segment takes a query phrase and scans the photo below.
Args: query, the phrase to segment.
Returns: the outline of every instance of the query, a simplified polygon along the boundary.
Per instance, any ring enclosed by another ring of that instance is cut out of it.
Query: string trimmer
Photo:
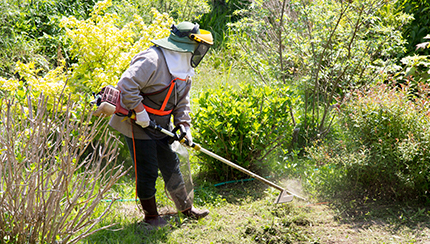
[[[203,153],[216,159],[268,185],[273,187],[281,192],[274,203],[283,203],[292,201],[294,197],[307,201],[306,199],[293,193],[270,181],[238,165],[208,150],[193,142],[190,144],[185,135],[187,134],[183,125],[176,126],[174,130],[170,131],[159,126],[155,122],[151,121],[149,127],[158,131],[170,137],[172,141],[176,140],[185,145]],[[116,112],[134,119],[134,115],[132,112],[125,109],[120,106],[120,92],[116,89],[112,87],[105,87],[96,97],[95,103],[98,107],[97,111],[94,114],[98,116],[102,114],[109,116]]]

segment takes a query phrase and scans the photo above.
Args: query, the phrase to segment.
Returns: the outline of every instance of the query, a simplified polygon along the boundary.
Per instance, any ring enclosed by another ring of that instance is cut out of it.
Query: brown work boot
[[[143,209],[145,215],[144,222],[152,226],[157,228],[162,227],[167,225],[167,221],[162,218],[158,213],[156,203],[155,196],[151,198],[144,200],[140,199],[140,202]]]
[[[189,209],[181,212],[185,215],[190,218],[195,219],[197,220],[205,217],[210,213],[209,210],[200,210],[196,208],[192,207]]]
[[[149,216],[145,215],[145,217],[144,222],[152,226],[153,227],[160,228],[158,227],[163,227],[167,225],[167,221],[165,220],[160,216]]]
[[[182,213],[188,217],[197,220],[203,218],[209,214],[209,210],[200,210],[193,207],[191,199],[189,198],[186,190],[185,187],[178,189],[169,192],[174,202],[177,209]]]

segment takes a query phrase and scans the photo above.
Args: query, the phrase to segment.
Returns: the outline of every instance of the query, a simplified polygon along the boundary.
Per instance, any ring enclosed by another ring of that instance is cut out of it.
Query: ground
[[[317,205],[312,207],[312,212],[311,216],[314,217],[314,224],[306,228],[307,233],[318,238],[318,243],[430,243],[430,224],[429,220],[423,220],[416,223],[407,223],[408,219],[402,223],[401,219],[395,220],[397,216],[395,212],[390,211],[391,208],[396,208],[399,206],[393,205],[380,210],[373,208],[369,210],[366,206],[366,211],[356,216],[348,216],[344,213],[339,213],[339,209],[333,206],[327,205]],[[409,216],[404,218],[414,218],[411,211]]]
[[[147,230],[144,226],[136,224],[144,217],[137,204],[132,202],[117,202],[114,211],[118,216],[113,220],[121,223],[117,227],[110,230],[104,230],[88,239],[88,243],[100,243],[102,237],[104,243],[197,243],[201,244],[220,243],[357,243],[430,243],[430,206],[410,203],[381,203],[376,201],[361,203],[353,202],[346,202],[341,204],[330,201],[318,201],[312,200],[308,202],[296,199],[292,202],[281,204],[273,204],[279,191],[256,182],[226,185],[215,189],[216,197],[212,204],[199,205],[196,207],[209,209],[211,213],[207,218],[197,221],[187,219],[182,215],[170,217],[172,226],[158,230]]]

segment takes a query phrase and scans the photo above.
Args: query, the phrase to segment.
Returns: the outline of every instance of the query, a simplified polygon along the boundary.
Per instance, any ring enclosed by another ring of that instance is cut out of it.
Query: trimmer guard
[[[291,202],[293,200],[294,196],[289,194],[284,190],[282,191],[281,192],[277,198],[274,203],[276,204],[280,203]]]

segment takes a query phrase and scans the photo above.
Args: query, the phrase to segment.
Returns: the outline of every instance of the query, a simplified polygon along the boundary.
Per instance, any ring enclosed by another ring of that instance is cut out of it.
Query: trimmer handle
[[[175,127],[173,131],[169,131],[165,129],[151,120],[149,125],[148,127],[161,132],[169,136],[169,144],[170,144],[177,140],[178,141],[182,143],[182,142],[186,141],[186,137],[185,139],[186,132],[185,127],[181,124]],[[178,132],[179,130],[179,134]]]
[[[171,144],[176,140],[181,142],[184,138],[186,134],[186,132],[185,128],[183,124],[178,124],[172,131],[172,132],[174,135],[174,137],[172,137],[169,139],[169,143]],[[178,132],[179,130],[179,134]]]

